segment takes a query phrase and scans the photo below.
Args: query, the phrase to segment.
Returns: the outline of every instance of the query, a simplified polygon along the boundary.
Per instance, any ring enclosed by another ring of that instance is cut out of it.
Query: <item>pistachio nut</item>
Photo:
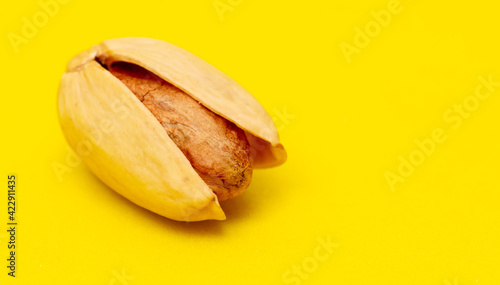
[[[203,60],[187,51],[163,41],[145,38],[122,38],[107,40],[79,54],[70,61],[61,81],[58,98],[60,124],[70,146],[81,155],[83,161],[95,175],[111,188],[136,204],[168,218],[181,221],[224,220],[225,215],[218,202],[240,195],[250,184],[253,169],[278,166],[286,161],[286,152],[279,140],[278,132],[270,116],[250,93],[229,77]]]

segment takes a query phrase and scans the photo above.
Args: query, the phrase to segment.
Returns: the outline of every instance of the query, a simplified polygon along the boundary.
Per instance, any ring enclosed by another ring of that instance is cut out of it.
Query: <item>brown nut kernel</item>
[[[184,92],[145,69],[133,64],[122,62],[116,62],[107,69],[125,84],[159,121],[170,137],[190,162],[199,175],[215,193],[221,202],[239,195],[249,186],[252,176],[252,166],[250,154],[250,146],[244,132],[234,124],[215,114],[203,106]]]

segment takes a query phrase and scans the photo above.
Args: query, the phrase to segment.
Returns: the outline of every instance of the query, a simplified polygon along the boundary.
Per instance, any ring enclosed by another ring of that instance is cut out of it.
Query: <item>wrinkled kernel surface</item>
[[[122,62],[117,62],[108,67],[109,71],[130,89],[136,96],[151,112],[162,125],[170,137],[183,153],[200,176],[218,197],[219,200],[226,200],[239,195],[248,187],[252,176],[252,165],[250,151],[250,146],[243,130],[232,123],[209,110],[181,90],[150,72],[136,65]]]

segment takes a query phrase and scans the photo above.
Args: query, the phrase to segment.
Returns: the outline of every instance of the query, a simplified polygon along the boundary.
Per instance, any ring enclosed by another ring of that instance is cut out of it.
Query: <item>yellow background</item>
[[[43,10],[37,1],[3,1],[0,8],[1,105],[1,147],[2,221],[7,217],[7,174],[18,174],[17,278],[7,277],[6,224],[2,222],[0,235],[1,284],[415,284],[444,285],[500,284],[500,230],[499,129],[500,87],[457,127],[443,117],[448,111],[474,94],[482,76],[500,82],[499,5],[492,0],[460,1],[400,0],[400,13],[391,14],[391,21],[377,31],[373,16],[392,5],[390,0],[362,1],[310,1],[220,0],[233,9],[218,15],[212,0],[192,1],[94,1],[73,0],[57,6],[59,10],[16,50],[8,38],[13,33],[22,36],[23,16],[30,21]],[[282,167],[256,171],[250,188],[244,195],[223,204],[228,220],[193,223],[174,222],[139,208],[103,185],[82,164],[74,166],[59,179],[54,170],[54,164],[68,165],[69,150],[58,124],[56,105],[58,84],[69,58],[107,38],[141,36],[165,40],[193,52],[229,75],[250,91],[273,117],[290,158]],[[411,153],[419,150],[414,140],[428,140],[436,128],[442,129],[447,139],[392,190],[385,176],[389,172],[399,176],[400,156],[409,159]],[[369,43],[348,59],[341,50],[342,42],[356,47],[356,38],[367,26],[372,28]],[[329,239],[336,247],[328,253],[320,245]]]

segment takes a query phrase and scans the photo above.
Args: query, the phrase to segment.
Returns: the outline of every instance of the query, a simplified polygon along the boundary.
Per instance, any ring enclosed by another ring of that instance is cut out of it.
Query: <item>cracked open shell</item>
[[[152,114],[123,83],[104,68],[100,63],[127,62],[143,67],[185,92],[213,112],[232,122],[244,131],[254,154],[254,168],[276,167],[286,161],[286,153],[279,140],[277,130],[270,116],[251,94],[229,77],[198,57],[185,50],[163,41],[145,38],[122,38],[107,40],[78,55],[70,61],[61,82],[58,98],[60,124],[68,142],[94,174],[110,187],[136,204],[168,218],[181,221],[224,220],[225,215],[219,204],[217,197],[198,175],[189,162]]]

